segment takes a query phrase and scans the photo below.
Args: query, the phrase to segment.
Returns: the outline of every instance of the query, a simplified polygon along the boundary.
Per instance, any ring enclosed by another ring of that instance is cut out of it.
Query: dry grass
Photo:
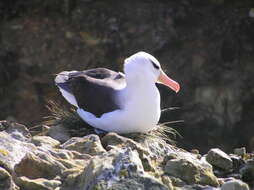
[[[48,103],[47,107],[51,114],[51,116],[46,117],[44,122],[42,123],[50,127],[57,126],[55,125],[60,125],[67,129],[69,132],[71,136],[84,136],[90,134],[96,134],[93,127],[92,127],[87,124],[81,119],[73,108],[69,108],[60,105],[54,101],[50,100],[52,101],[48,101]],[[158,125],[155,129],[147,133],[132,133],[121,135],[130,138],[138,142],[147,138],[151,138],[160,140],[161,141],[165,141],[170,143],[174,143],[174,139],[178,136],[181,136],[176,130],[166,125],[168,125],[183,122],[182,120],[178,121],[174,121],[162,123]],[[171,109],[176,109],[174,108],[168,108]],[[104,134],[107,133],[106,131]]]

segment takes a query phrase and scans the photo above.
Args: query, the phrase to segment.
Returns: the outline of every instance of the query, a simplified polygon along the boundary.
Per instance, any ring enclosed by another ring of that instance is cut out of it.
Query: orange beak
[[[180,89],[180,85],[175,81],[170,78],[161,70],[161,72],[157,82],[160,83],[165,84],[163,85],[167,86],[173,90],[177,93]]]

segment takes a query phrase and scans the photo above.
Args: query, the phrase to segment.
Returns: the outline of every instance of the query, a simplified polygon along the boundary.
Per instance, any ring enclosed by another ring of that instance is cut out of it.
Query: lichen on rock
[[[227,189],[232,187],[236,187],[240,190],[248,190],[248,184],[252,185],[253,157],[247,153],[243,157],[235,154],[226,155],[231,158],[234,167],[226,172],[220,174],[220,178],[215,176],[217,168],[207,162],[207,155],[202,156],[196,153],[192,153],[167,143],[161,139],[143,135],[139,139],[137,133],[133,139],[126,136],[124,137],[115,133],[109,133],[100,135],[90,134],[80,137],[71,137],[64,142],[60,142],[48,136],[29,135],[18,130],[8,130],[8,124],[7,127],[0,132],[1,149],[0,154],[0,187],[4,187],[4,190],[40,190],[85,190],[131,190],[193,190],[198,189],[205,190],[209,189],[214,190]],[[29,131],[23,125],[22,127],[24,131]],[[249,184],[241,182],[240,178]],[[224,160],[225,152],[222,156]]]

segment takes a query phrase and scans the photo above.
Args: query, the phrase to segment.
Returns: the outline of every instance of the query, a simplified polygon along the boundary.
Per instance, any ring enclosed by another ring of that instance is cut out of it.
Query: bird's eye
[[[150,62],[152,63],[154,68],[156,69],[160,69],[160,68],[157,64],[152,61]]]

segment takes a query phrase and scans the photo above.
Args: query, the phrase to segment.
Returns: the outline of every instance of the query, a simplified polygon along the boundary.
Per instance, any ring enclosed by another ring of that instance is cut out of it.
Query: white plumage
[[[122,133],[141,132],[145,133],[155,128],[159,120],[161,111],[160,108],[160,94],[155,84],[157,82],[159,82],[166,85],[175,91],[178,92],[180,88],[179,84],[168,77],[166,75],[162,70],[158,61],[150,54],[143,52],[139,52],[126,59],[124,63],[125,82],[118,85],[118,89],[112,91],[112,95],[118,108],[98,116],[90,112],[84,107],[78,106],[79,104],[74,95],[67,87],[67,90],[58,84],[66,84],[70,78],[66,77],[72,73],[64,73],[66,78],[61,77],[61,72],[56,78],[56,82],[62,94],[68,102],[76,106],[78,115],[87,123],[93,127],[107,131]],[[86,100],[90,102],[94,100]]]

